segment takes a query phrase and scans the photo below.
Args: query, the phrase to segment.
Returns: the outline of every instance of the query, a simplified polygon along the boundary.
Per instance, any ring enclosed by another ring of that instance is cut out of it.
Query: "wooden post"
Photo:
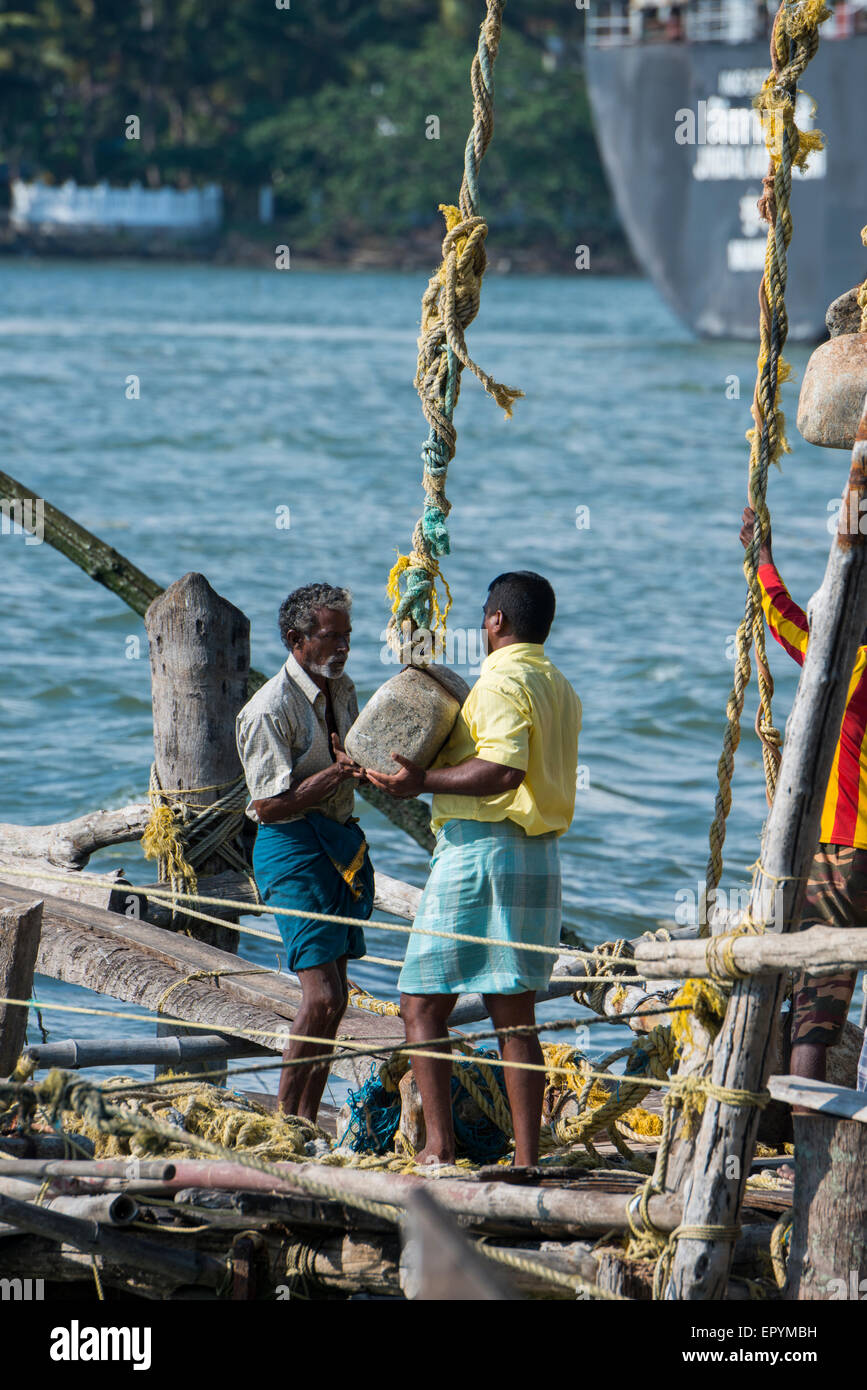
[[[171,806],[179,804],[178,789],[190,789],[189,805],[203,808],[219,800],[242,771],[235,744],[234,719],[246,699],[249,670],[249,621],[239,609],[215,593],[203,575],[191,573],[174,583],[150,605],[144,617],[150,645],[156,774]],[[237,933],[190,919],[184,923],[198,939],[208,941],[224,950],[237,950]],[[217,850],[194,867],[204,875],[216,873],[231,865]]]
[[[34,970],[39,946],[42,916],[42,901],[0,907],[0,997],[26,999],[31,998]],[[25,1046],[28,1011],[25,1007],[0,1004],[0,1077],[6,1077],[12,1072]]]
[[[787,1297],[797,1300],[863,1299],[867,1288],[867,1127],[864,1122],[816,1113],[794,1115],[794,1130],[797,1158],[793,1202],[793,1220],[788,1268]]]
[[[787,731],[775,798],[768,817],[750,902],[752,919],[779,933],[798,928],[806,878],[818,841],[821,812],[855,658],[867,620],[867,537],[848,531],[848,516],[860,516],[867,501],[867,408],[857,435],[839,529],[832,544],[824,581],[813,608],[809,643]],[[725,1296],[734,1243],[725,1237],[725,1229],[736,1226],[760,1117],[756,1106],[735,1105],[708,1097],[695,1147],[695,1159],[684,1207],[684,1226],[719,1226],[721,1238],[682,1237],[678,1240],[664,1297],[692,1300],[714,1300]],[[765,1086],[769,1071],[773,1024],[781,1005],[783,975],[735,981],[724,1024],[715,1044],[712,1080],[717,1086],[758,1092]]]

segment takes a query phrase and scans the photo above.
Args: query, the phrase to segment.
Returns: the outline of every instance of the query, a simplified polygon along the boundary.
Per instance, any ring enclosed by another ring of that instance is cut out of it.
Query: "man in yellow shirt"
[[[574,810],[581,705],[569,682],[547,658],[543,646],[554,618],[555,596],[551,585],[539,574],[525,571],[501,574],[490,586],[483,615],[489,654],[444,748],[428,771],[395,754],[402,770],[390,776],[367,771],[371,782],[401,798],[433,791],[432,826],[437,834],[431,874],[423,894],[400,979],[401,1007],[408,1043],[422,1046],[444,1037],[458,993],[480,992],[497,1030],[535,1026],[535,994],[550,981],[561,929],[561,885],[558,839],[570,826]],[[417,1161],[453,1163],[455,1150],[450,1091],[451,1064],[418,1055],[412,1061],[425,1115],[427,1142]],[[515,1136],[515,1165],[537,1163],[544,1087],[544,1071],[504,1068]],[[503,1036],[500,1049],[504,1061],[541,1066],[544,1057],[535,1031]],[[421,935],[432,928],[472,936],[476,943]],[[548,952],[520,949],[525,945],[547,946]],[[449,1053],[449,1043],[439,1042],[431,1049]]]

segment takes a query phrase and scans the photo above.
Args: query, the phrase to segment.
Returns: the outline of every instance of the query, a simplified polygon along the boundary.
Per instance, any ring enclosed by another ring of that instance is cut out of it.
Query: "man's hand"
[[[755,510],[748,505],[743,511],[740,538],[741,543],[746,551],[753,537],[755,522]],[[760,546],[758,564],[773,564],[772,548],[770,526],[768,532]]]
[[[425,769],[399,754],[392,753],[392,759],[400,765],[401,770],[393,774],[382,774],[370,769],[366,770],[367,778],[373,785],[399,799],[406,799],[418,796],[424,789],[426,776]]]
[[[338,735],[334,732],[331,736],[331,743],[335,758],[335,764],[341,771],[341,781],[353,776],[362,781],[366,780],[366,770],[352,760],[343,748]]]

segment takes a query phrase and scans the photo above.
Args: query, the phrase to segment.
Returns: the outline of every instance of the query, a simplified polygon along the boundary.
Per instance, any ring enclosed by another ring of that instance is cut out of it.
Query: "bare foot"
[[[434,1147],[427,1146],[415,1156],[415,1161],[418,1166],[452,1166],[456,1160],[453,1152],[450,1156],[444,1148],[438,1152]]]

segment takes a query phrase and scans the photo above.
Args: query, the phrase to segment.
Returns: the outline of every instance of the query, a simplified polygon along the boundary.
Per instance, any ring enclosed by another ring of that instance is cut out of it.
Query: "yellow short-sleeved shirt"
[[[467,698],[451,734],[432,767],[454,766],[472,757],[523,770],[527,775],[516,790],[489,798],[436,792],[432,807],[432,826],[435,831],[448,819],[470,819],[485,822],[513,820],[529,835],[566,832],[572,820],[575,802],[578,737],[581,724],[581,704],[570,683],[545,655],[542,644],[514,643],[497,649],[483,661],[480,677]]]

